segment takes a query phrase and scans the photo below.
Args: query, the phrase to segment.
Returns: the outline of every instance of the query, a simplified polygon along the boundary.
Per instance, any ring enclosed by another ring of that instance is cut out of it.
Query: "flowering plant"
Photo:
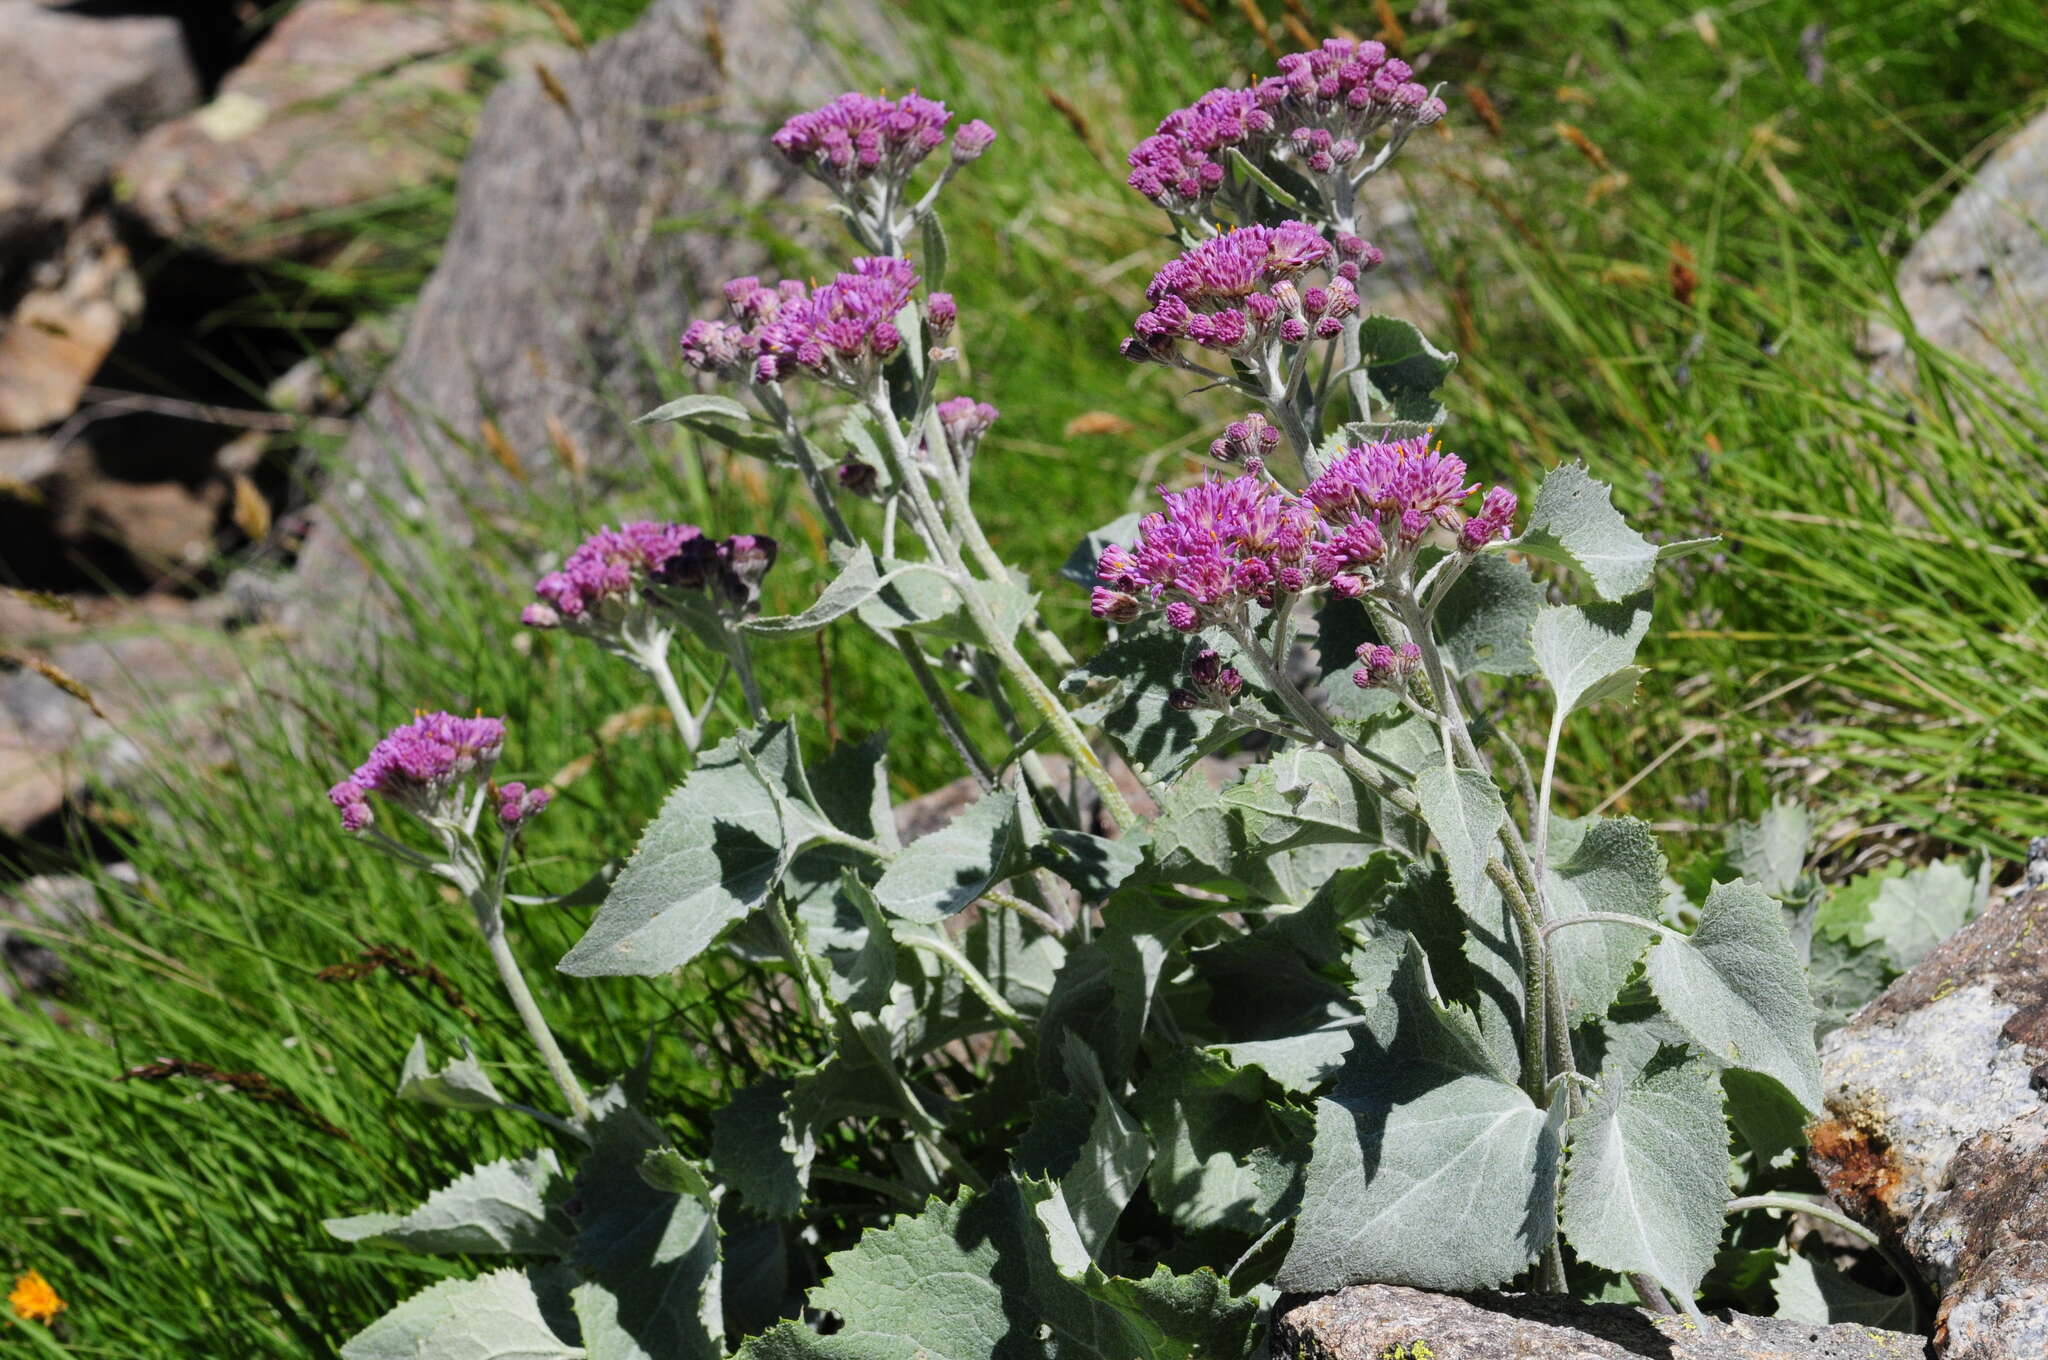
[[[1375,1280],[1457,1291],[1510,1285],[1591,1295],[1628,1286],[1651,1308],[1694,1315],[1730,1210],[1807,1205],[1767,1194],[1729,1201],[1729,1157],[1761,1175],[1819,1098],[1814,1006],[1779,901],[1742,878],[1678,889],[1645,822],[1553,812],[1559,742],[1572,715],[1632,697],[1657,562],[1697,545],[1649,543],[1581,465],[1555,468],[1524,505],[1442,446],[1437,391],[1456,360],[1369,304],[1378,249],[1358,235],[1361,189],[1445,105],[1377,43],[1329,42],[1246,88],[1210,91],[1130,152],[1131,187],[1168,211],[1181,250],[1154,277],[1122,352],[1226,388],[1252,408],[1208,445],[1216,469],[1085,541],[1067,569],[1111,639],[1078,662],[980,526],[969,488],[995,407],[947,389],[956,370],[938,193],[996,134],[970,121],[921,196],[909,182],[949,136],[943,104],[850,94],[787,122],[773,146],[826,185],[863,254],[826,283],[740,279],[682,338],[682,358],[709,384],[648,414],[801,476],[831,536],[832,582],[799,614],[757,613],[774,540],[647,521],[597,533],[539,580],[523,621],[588,637],[649,675],[693,753],[713,710],[680,694],[667,657],[685,633],[737,675],[752,723],[703,750],[622,866],[558,902],[599,904],[563,973],[663,978],[721,949],[756,963],[831,1039],[797,1066],[730,1095],[705,1141],[678,1142],[649,1116],[632,1077],[587,1097],[535,1006],[505,936],[506,868],[548,791],[486,782],[507,736],[501,723],[431,714],[395,731],[332,795],[346,828],[461,890],[563,1099],[562,1113],[531,1111],[578,1149],[573,1174],[549,1150],[479,1168],[410,1213],[335,1220],[337,1235],[433,1251],[524,1255],[536,1264],[433,1286],[364,1331],[345,1355],[750,1356],[1251,1355],[1276,1295]],[[951,822],[906,843],[890,807],[882,741],[813,754],[760,704],[750,649],[853,620],[897,649],[979,793]],[[799,1309],[721,1271],[721,1234],[766,1227],[779,1274],[822,1279]],[[506,1107],[471,1057],[434,1070],[416,1047],[400,1094],[463,1109]],[[797,1229],[824,1179],[863,1198],[858,1239]],[[1525,753],[1494,684],[1548,686],[1550,720]],[[962,692],[992,709],[1008,749],[988,750],[958,710]],[[430,852],[372,825],[375,798],[425,826]],[[850,1124],[864,1132],[856,1166],[827,1166],[820,1142]],[[749,1339],[728,1318],[783,1317]]]

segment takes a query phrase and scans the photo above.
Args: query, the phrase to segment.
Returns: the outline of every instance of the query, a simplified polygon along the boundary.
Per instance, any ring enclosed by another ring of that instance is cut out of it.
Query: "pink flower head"
[[[396,803],[424,819],[447,821],[459,820],[473,784],[485,777],[502,750],[506,727],[501,719],[484,717],[460,718],[445,712],[419,714],[412,722],[394,729],[375,745],[366,762],[328,792],[329,801],[339,810],[344,830],[360,831],[374,821],[368,798],[373,794]]]
[[[1154,134],[1135,146],[1128,156],[1130,187],[1172,212],[1198,211],[1227,177],[1225,154],[1233,146],[1249,154],[1259,154],[1276,126],[1255,90],[1221,88],[1209,91],[1189,107],[1172,112],[1160,122]]]
[[[955,162],[964,164],[979,158],[996,139],[997,134],[991,126],[982,120],[976,119],[961,126],[953,136],[952,156]]]
[[[911,92],[895,100],[849,92],[814,110],[793,116],[772,136],[772,144],[794,164],[836,188],[845,188],[878,175],[899,180],[906,178],[919,162],[946,140],[945,126],[952,116],[944,105]]]
[[[1098,561],[1098,575],[1104,584],[1125,595],[1148,596],[1167,605],[1170,624],[1191,632],[1205,612],[1224,613],[1250,600],[1270,601],[1276,589],[1292,589],[1291,581],[1306,585],[1318,526],[1311,507],[1281,492],[1261,477],[1247,475],[1228,480],[1212,479],[1180,492],[1162,491],[1165,510],[1142,518],[1139,539],[1132,547],[1110,545]]]
[[[1444,453],[1424,435],[1409,439],[1350,448],[1309,485],[1304,494],[1326,517],[1339,524],[1373,518],[1384,535],[1390,524],[1409,538],[1419,538],[1432,519],[1454,528],[1462,521],[1458,507],[1479,489],[1477,483],[1466,484],[1466,464],[1457,456]]]
[[[516,831],[544,811],[553,798],[552,791],[546,788],[529,788],[520,782],[509,782],[496,788],[497,814],[500,822],[507,830]]]
[[[1421,654],[1415,643],[1407,642],[1397,647],[1369,644],[1359,646],[1356,653],[1363,666],[1351,673],[1354,684],[1361,689],[1380,688],[1401,689],[1420,666]]]
[[[522,612],[522,622],[535,627],[551,627],[568,623],[586,627],[611,627],[637,602],[639,590],[688,544],[702,537],[700,529],[690,524],[638,521],[622,524],[617,530],[602,528],[574,549],[561,568],[542,576],[534,585],[538,602]]]
[[[894,320],[910,302],[918,277],[909,262],[893,257],[864,257],[853,260],[852,270],[809,292],[807,297],[786,299],[754,334],[757,381],[782,381],[794,376],[816,376],[843,387],[865,386],[882,362],[902,344]]]
[[[1311,269],[1329,269],[1337,253],[1311,224],[1286,220],[1274,226],[1252,225],[1202,240],[1165,265],[1147,288],[1148,310],[1138,316],[1122,351],[1134,359],[1164,359],[1180,339],[1240,357],[1270,343],[1298,344],[1310,335],[1309,293],[1315,296],[1314,318],[1339,318],[1356,309],[1356,295],[1348,282],[1335,276],[1305,292],[1298,281]]]
[[[1497,539],[1504,540],[1512,536],[1512,522],[1518,507],[1518,498],[1512,490],[1498,485],[1487,490],[1479,513],[1467,520],[1459,532],[1459,546],[1466,552],[1476,552]]]
[[[1353,174],[1351,168],[1382,135],[1398,138],[1444,117],[1445,105],[1412,77],[1414,72],[1380,43],[1333,39],[1312,51],[1281,57],[1278,74],[1243,89],[1216,89],[1162,120],[1154,133],[1129,152],[1129,186],[1170,212],[1181,216],[1204,213],[1231,173],[1230,151],[1234,149],[1253,162],[1280,161],[1315,178]]]

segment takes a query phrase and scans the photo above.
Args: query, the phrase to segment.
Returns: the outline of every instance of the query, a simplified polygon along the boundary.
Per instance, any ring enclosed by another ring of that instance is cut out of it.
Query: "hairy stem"
[[[932,954],[957,972],[967,986],[1002,1024],[1011,1031],[1021,1045],[1028,1047],[1030,1043],[1027,1023],[1024,1018],[951,940],[937,934],[910,933],[898,936],[900,943],[914,950]]]
[[[1060,744],[1097,789],[1109,818],[1122,829],[1137,825],[1135,813],[1063,704],[1021,655],[995,617],[977,581],[968,570],[958,547],[942,530],[936,538],[944,563],[951,571],[954,584],[988,651],[1018,684]],[[868,397],[870,411],[885,436],[885,445],[895,464],[891,471],[909,491],[916,510],[936,525],[943,524],[907,440],[888,403],[886,391],[879,381]]]
[[[506,936],[499,888],[502,884],[502,872],[497,886],[477,889],[472,895],[472,907],[501,982],[515,1010],[577,1123],[588,1123],[591,1113],[588,1099],[538,1007]]]

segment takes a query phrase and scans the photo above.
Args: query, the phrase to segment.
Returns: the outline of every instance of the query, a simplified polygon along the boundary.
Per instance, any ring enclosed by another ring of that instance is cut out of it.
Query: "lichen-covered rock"
[[[122,200],[155,234],[227,259],[249,261],[316,256],[351,239],[352,231],[335,219],[339,211],[383,199],[453,172],[466,130],[456,113],[477,77],[477,57],[544,28],[537,11],[491,0],[444,0],[428,5],[394,5],[377,0],[304,0],[283,17],[245,63],[230,73],[210,104],[153,130],[125,159],[117,175]]]
[[[1809,1130],[1812,1162],[1836,1201],[1905,1248],[1940,1297],[1935,1344],[1944,1360],[2037,1360],[2048,1353],[2048,1189],[2048,1106],[2041,1093],[2048,1057],[2048,892],[2030,889],[1994,901],[1977,920],[1949,939],[1843,1027],[1822,1041],[1825,1118]]]
[[[1925,1344],[1922,1338],[1855,1325],[1826,1326],[1732,1314],[1695,1323],[1616,1305],[1585,1305],[1557,1297],[1480,1294],[1466,1298],[1395,1286],[1369,1284],[1306,1300],[1283,1299],[1275,1314],[1271,1352],[1280,1360],[1636,1360],[1647,1355],[1666,1360],[1919,1360]]]

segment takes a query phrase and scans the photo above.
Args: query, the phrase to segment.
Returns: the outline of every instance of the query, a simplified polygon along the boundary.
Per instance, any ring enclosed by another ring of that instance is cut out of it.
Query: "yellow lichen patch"
[[[18,1276],[8,1297],[8,1301],[16,1317],[23,1320],[49,1324],[66,1305],[47,1281],[38,1271],[31,1269]]]
[[[1434,1353],[1425,1342],[1417,1340],[1393,1345],[1383,1349],[1379,1360],[1434,1360]]]

